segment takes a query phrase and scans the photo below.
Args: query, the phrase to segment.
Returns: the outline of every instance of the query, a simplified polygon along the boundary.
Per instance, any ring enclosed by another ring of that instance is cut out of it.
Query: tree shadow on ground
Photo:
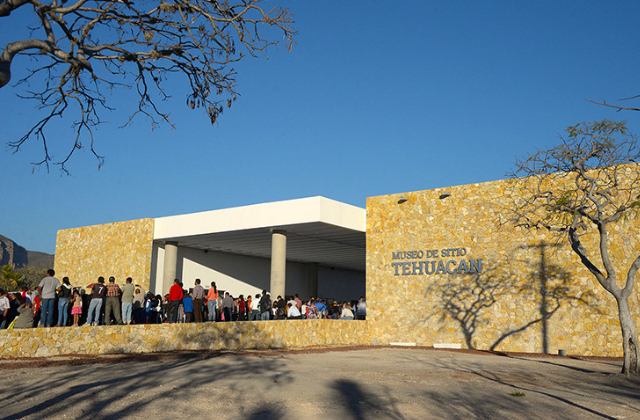
[[[445,398],[429,394],[424,396],[438,403],[443,411],[455,407],[461,414],[467,414],[477,418],[508,417],[509,410],[525,409],[524,403],[530,404],[526,398],[520,399],[514,396],[519,391],[523,397],[535,395],[557,401],[566,406],[567,410],[578,409],[585,415],[607,419],[619,418],[603,413],[599,407],[605,402],[612,406],[623,406],[628,410],[635,411],[640,417],[640,407],[628,405],[624,400],[640,398],[638,391],[640,382],[637,378],[631,379],[617,373],[611,374],[588,369],[577,369],[578,375],[585,375],[589,378],[577,381],[573,373],[568,376],[550,377],[535,369],[535,364],[543,361],[531,359],[517,358],[524,364],[517,369],[497,369],[493,370],[481,369],[475,364],[470,364],[449,359],[447,362],[434,362],[435,367],[456,372],[480,379],[480,384],[474,384],[473,389],[482,389],[482,380],[505,386],[505,399],[491,398],[484,400],[463,392],[457,397],[447,394]],[[548,408],[555,418],[567,418],[576,415],[559,411],[557,406],[536,399],[535,404],[527,408],[533,412],[543,413],[543,409]],[[585,393],[601,395],[600,401],[590,400],[592,407],[577,401],[584,400]]]
[[[16,380],[11,388],[0,387],[0,398],[3,402],[3,419],[20,419],[28,416],[49,417],[66,415],[75,418],[120,418],[125,416],[142,415],[148,406],[179,400],[182,393],[198,387],[221,389],[221,394],[227,397],[241,395],[240,391],[229,390],[224,379],[241,374],[257,383],[264,382],[266,387],[280,386],[277,382],[284,383],[293,380],[284,359],[277,357],[246,357],[235,362],[232,355],[221,357],[221,352],[188,352],[168,360],[112,364],[70,366],[69,371],[50,376],[43,375],[42,380],[26,384]],[[230,348],[237,346],[243,335],[235,328],[216,328],[210,335],[193,333],[187,329],[176,331],[176,342],[195,341],[203,348],[208,348],[214,343],[222,343]],[[273,342],[263,335],[255,335],[253,339],[262,340],[262,344],[268,347]],[[24,408],[23,400],[34,401],[28,408]],[[128,398],[135,391],[137,398]],[[141,399],[140,395],[149,395]],[[206,363],[206,370],[201,366]]]
[[[336,401],[346,408],[348,416],[356,420],[362,420],[376,418],[387,418],[401,420],[405,419],[396,406],[397,402],[386,389],[385,395],[375,394],[368,391],[361,385],[357,382],[345,379],[341,379],[333,382],[331,387],[336,393]]]
[[[247,415],[247,420],[272,420],[281,419],[285,417],[284,413],[282,409],[276,405],[271,403],[265,403],[261,405],[261,407],[257,408]]]
[[[517,299],[524,299],[534,303],[538,307],[535,312],[528,314],[531,318],[501,333],[488,347],[493,351],[506,339],[537,325],[541,326],[542,352],[549,353],[549,341],[548,324],[553,315],[562,307],[572,303],[583,305],[600,312],[593,302],[593,291],[582,292],[579,286],[570,273],[557,264],[548,263],[545,252],[551,246],[542,242],[515,250],[513,254],[525,253],[525,257],[514,255],[497,262],[482,273],[452,275],[448,276],[445,282],[432,284],[427,291],[441,297],[435,309],[441,321],[453,320],[458,324],[464,336],[467,347],[471,349],[477,348],[474,337],[478,329],[489,323],[490,315],[489,309],[499,302],[504,303]],[[524,275],[515,275],[523,267],[534,267]],[[535,250],[539,250],[539,255],[531,255]]]

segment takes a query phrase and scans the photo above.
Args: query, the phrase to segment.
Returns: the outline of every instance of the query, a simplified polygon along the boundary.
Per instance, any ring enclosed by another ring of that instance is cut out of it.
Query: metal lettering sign
[[[455,257],[463,257],[467,255],[467,248],[450,248],[422,250],[404,251],[392,252],[392,259],[401,261],[391,263],[395,276],[419,275],[460,274],[477,273],[481,273],[483,268],[482,263],[482,258],[474,259],[470,258],[454,259],[448,259]]]

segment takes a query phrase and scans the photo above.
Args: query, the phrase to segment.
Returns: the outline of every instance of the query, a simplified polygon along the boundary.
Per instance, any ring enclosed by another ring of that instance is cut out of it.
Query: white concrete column
[[[271,268],[270,291],[273,302],[277,296],[280,295],[284,298],[285,294],[286,276],[286,231],[276,230],[272,230],[272,237]]]
[[[163,280],[162,295],[167,294],[169,290],[173,284],[176,277],[177,265],[177,259],[178,243],[176,242],[166,241],[164,249],[164,261]]]
[[[308,294],[307,299],[313,297],[318,298],[318,263],[308,263]]]

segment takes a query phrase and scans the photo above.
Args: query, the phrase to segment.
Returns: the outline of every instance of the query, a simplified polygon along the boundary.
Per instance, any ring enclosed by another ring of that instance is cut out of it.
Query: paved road
[[[423,349],[374,348],[348,351],[309,352],[197,353],[175,355],[157,360],[94,364],[29,367],[6,361],[0,365],[0,417],[7,419],[131,418],[162,419],[176,418],[239,419],[247,420],[262,419],[529,419],[640,419],[640,380],[627,378],[619,374],[620,363],[616,361],[578,360],[558,357],[524,358]]]

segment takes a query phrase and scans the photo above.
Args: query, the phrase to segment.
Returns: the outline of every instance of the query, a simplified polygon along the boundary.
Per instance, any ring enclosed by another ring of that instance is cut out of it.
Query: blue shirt
[[[192,312],[194,311],[193,302],[191,297],[184,297],[182,300],[183,305],[185,313]]]
[[[318,311],[322,313],[326,313],[327,312],[327,308],[325,304],[321,302],[315,302],[315,305]]]

